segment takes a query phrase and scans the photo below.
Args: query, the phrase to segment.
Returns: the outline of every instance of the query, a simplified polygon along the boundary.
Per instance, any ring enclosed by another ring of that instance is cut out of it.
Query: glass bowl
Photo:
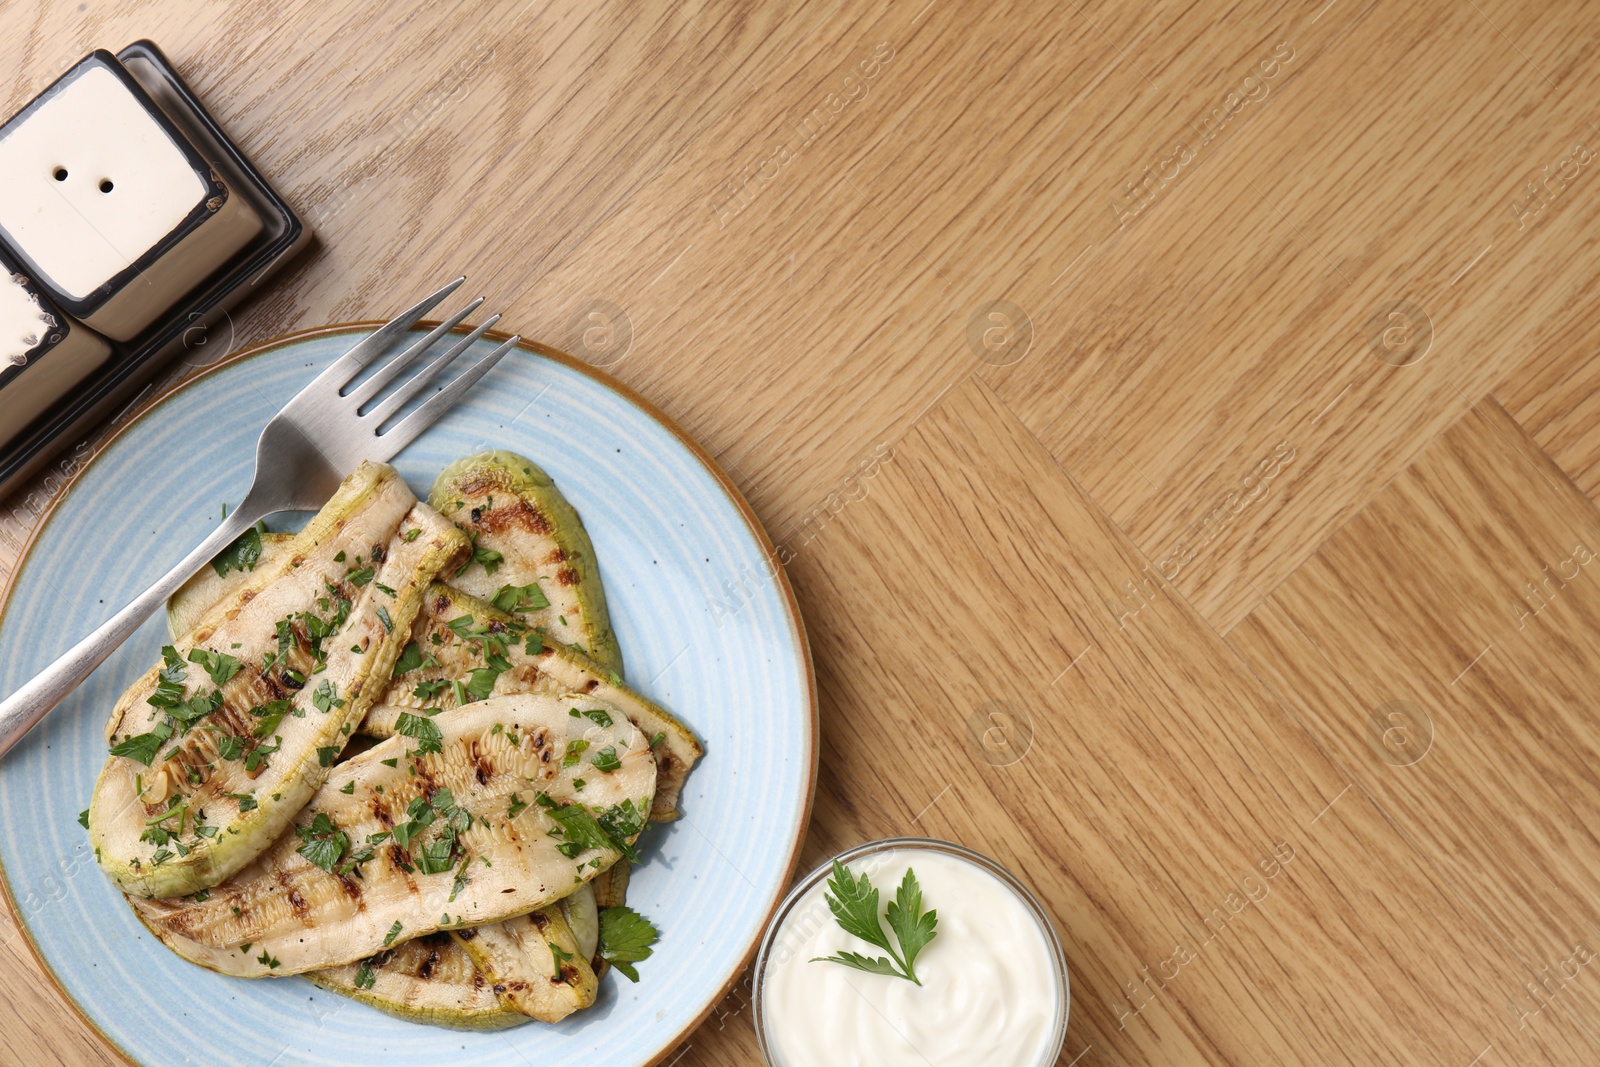
[[[786,950],[780,944],[780,934],[792,912],[808,894],[830,878],[834,860],[847,866],[890,852],[925,851],[964,860],[993,876],[1012,893],[1038,923],[1052,968],[1051,979],[1057,979],[1053,1031],[1038,1064],[1018,1063],[1007,1067],[1049,1067],[1057,1062],[1065,1042],[1070,1004],[1070,983],[1063,949],[1050,917],[1030,890],[1009,871],[984,855],[952,843],[931,839],[906,837],[874,841],[841,852],[799,880],[783,900],[766,929],[752,974],[754,1026],[764,1062],[770,1067],[792,1067],[782,1062],[770,1039],[764,991],[768,966]],[[879,885],[876,878],[873,883],[883,897],[893,898],[894,886]],[[937,908],[940,902],[928,899],[924,906]]]

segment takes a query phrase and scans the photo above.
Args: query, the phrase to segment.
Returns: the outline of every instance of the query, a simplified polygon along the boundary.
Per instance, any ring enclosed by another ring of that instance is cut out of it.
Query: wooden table
[[[1592,299],[1600,267],[1600,47],[1592,8],[1577,0],[1221,2],[646,4],[68,3],[22,0],[0,11],[9,112],[90,48],[154,37],[238,140],[316,227],[322,242],[190,358],[191,365],[301,326],[379,316],[458,269],[491,294],[512,329],[594,360],[659,404],[716,454],[784,545],[814,646],[822,701],[822,772],[804,862],[865,839],[909,833],[951,838],[998,857],[1035,886],[1060,924],[1073,974],[1072,1021],[1062,1065],[1600,1063],[1600,733],[1593,721],[1600,660],[1600,319]],[[8,924],[0,980],[18,1010],[6,1033],[8,1064],[117,1062],[48,983]],[[746,988],[737,988],[671,1063],[755,1063]],[[0,506],[0,567],[47,506],[61,472]]]

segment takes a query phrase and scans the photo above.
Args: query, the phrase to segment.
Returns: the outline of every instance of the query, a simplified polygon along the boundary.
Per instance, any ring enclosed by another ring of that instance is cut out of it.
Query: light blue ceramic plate
[[[510,354],[469,396],[394,461],[419,496],[448,461],[493,446],[524,453],[547,469],[580,512],[595,545],[630,682],[681,715],[704,739],[707,755],[687,782],[682,821],[648,831],[644,864],[634,872],[628,902],[657,923],[663,935],[636,986],[612,972],[595,1007],[553,1027],[535,1023],[497,1034],[459,1033],[402,1022],[294,979],[251,981],[225,978],[183,962],[147,934],[95,864],[77,820],[105,758],[104,723],[117,695],[159,657],[164,624],[153,619],[0,764],[0,858],[14,910],[42,960],[90,1022],[137,1064],[285,1067],[384,1063],[385,1067],[541,1067],[650,1065],[672,1051],[738,976],[791,876],[809,809],[817,753],[814,687],[803,629],[787,582],[767,569],[772,546],[731,484],[683,433],[626,388],[558,353],[532,347]],[[255,437],[281,404],[371,327],[341,327],[301,334],[240,355],[155,403],[79,473],[26,553],[0,616],[0,692],[10,692],[153,580],[205,535],[249,484]]]

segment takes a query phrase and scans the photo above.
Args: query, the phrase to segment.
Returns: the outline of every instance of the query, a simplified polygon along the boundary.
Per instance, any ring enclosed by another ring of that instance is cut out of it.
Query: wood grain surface
[[[1307,1064],[1570,1065],[1600,1062],[1600,776],[1592,681],[1600,672],[1600,314],[1600,29],[1582,0],[1397,0],[713,3],[106,3],[12,0],[0,7],[1,110],[13,111],[89,49],[156,39],[225,126],[318,231],[319,244],[171,368],[174,382],[241,346],[328,321],[384,317],[439,278],[463,271],[505,312],[504,326],[592,361],[651,398],[717,456],[781,544],[812,636],[822,705],[822,774],[804,861],[887,834],[943,836],[999,858],[1038,890],[1064,937],[1075,995],[1063,1065]],[[13,1007],[0,1064],[121,1064],[51,985],[8,916],[0,916],[0,975]],[[723,1067],[759,1063],[742,983],[665,1063]],[[66,477],[91,454],[104,429],[0,506],[0,583]]]

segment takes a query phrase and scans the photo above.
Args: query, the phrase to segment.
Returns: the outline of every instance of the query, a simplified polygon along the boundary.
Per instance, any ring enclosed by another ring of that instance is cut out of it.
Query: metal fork
[[[265,427],[258,441],[254,479],[242,502],[215,531],[152,586],[0,704],[0,756],[4,755],[40,720],[81,683],[189,577],[263,517],[280,511],[317,510],[330,498],[344,476],[364,460],[387,461],[454,404],[521,339],[513,336],[393,425],[384,427],[453,361],[475,343],[500,317],[495,314],[453,344],[380,401],[379,393],[483,302],[481,296],[403,350],[356,387],[349,388],[359,373],[466,279],[458,277],[363,339],[291,399]]]

